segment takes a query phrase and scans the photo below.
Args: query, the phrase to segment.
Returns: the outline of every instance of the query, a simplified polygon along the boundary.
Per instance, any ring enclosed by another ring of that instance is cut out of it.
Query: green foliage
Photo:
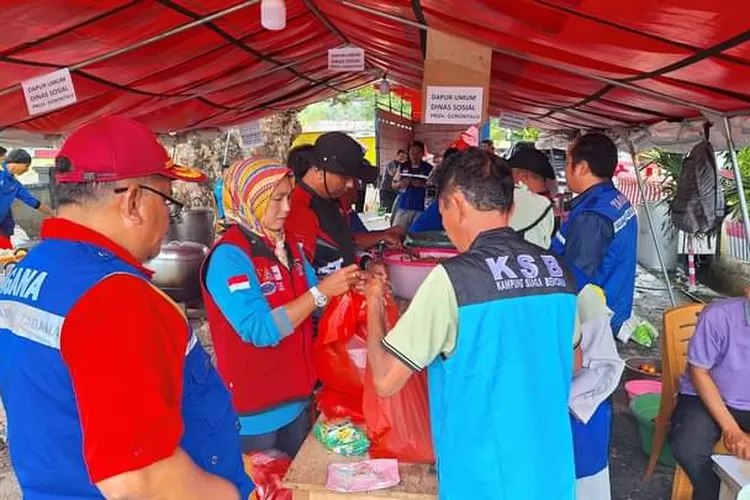
[[[535,142],[538,140],[540,133],[539,129],[531,127],[528,127],[521,130],[511,130],[511,140],[513,143],[518,142]]]
[[[657,148],[641,154],[640,160],[647,160],[638,162],[647,165],[654,163],[665,170],[665,178],[663,179],[661,188],[665,197],[664,201],[668,203],[671,202],[676,194],[677,183],[681,170],[683,158],[683,154],[668,152]]]
[[[357,90],[340,94],[334,97],[308,106],[298,113],[298,118],[304,131],[316,130],[316,124],[323,121],[369,121],[374,123],[376,108],[389,110],[396,114],[401,114],[406,117],[411,117],[412,109],[411,103],[392,93],[388,95],[381,95],[371,84]]]
[[[500,127],[500,121],[496,118],[490,119],[490,139],[497,143],[499,142],[508,141],[512,143],[523,142],[536,142],[538,139],[540,134],[540,130],[532,127],[528,127],[521,130],[511,129],[507,129]]]
[[[672,153],[657,149],[642,154],[642,158],[657,164],[666,170],[666,175],[662,185],[662,190],[665,195],[664,202],[668,203],[672,201],[675,195],[682,164],[683,155],[678,153]],[[726,206],[731,214],[736,218],[740,217],[740,211],[739,196],[736,183],[733,179],[722,179],[721,183],[724,194]],[[750,147],[738,150],[738,162],[746,199],[750,200]],[[729,151],[725,151],[719,155],[723,163],[723,168],[733,172]]]
[[[730,212],[734,218],[740,218],[740,211],[739,194],[736,182],[733,180],[723,180],[725,202]],[[746,200],[750,200],[750,146],[739,150],[737,154],[738,158],[738,163],[744,190]],[[731,159],[728,151],[722,154],[724,162],[724,167],[734,173],[732,166]]]
[[[298,118],[303,130],[315,130],[317,122],[326,121],[375,121],[375,94],[370,85],[359,90],[342,94],[335,97],[308,106],[298,113]]]

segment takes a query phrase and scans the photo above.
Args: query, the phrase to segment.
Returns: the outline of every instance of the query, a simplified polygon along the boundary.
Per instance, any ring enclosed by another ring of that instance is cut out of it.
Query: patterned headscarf
[[[270,238],[276,246],[276,252],[283,264],[286,260],[286,253],[284,249],[284,237],[283,232],[272,232],[263,226],[262,222],[266,214],[272,193],[281,180],[287,177],[293,180],[293,172],[289,168],[275,160],[252,158],[239,161],[234,164],[224,172],[223,204],[226,217],[259,236]]]

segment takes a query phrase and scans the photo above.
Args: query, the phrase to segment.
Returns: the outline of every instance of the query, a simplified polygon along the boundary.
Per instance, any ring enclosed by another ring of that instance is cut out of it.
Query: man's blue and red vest
[[[613,237],[602,262],[595,274],[588,282],[582,282],[581,273],[577,273],[578,282],[576,287],[579,291],[588,283],[596,285],[604,290],[608,306],[614,313],[611,323],[613,332],[617,333],[624,322],[630,317],[633,307],[637,252],[637,222],[635,210],[625,196],[616,189],[612,182],[604,182],[591,188],[574,200],[572,208],[552,243],[552,251],[565,258],[565,243],[570,224],[580,213],[593,212],[606,217],[613,224]]]
[[[0,387],[8,418],[8,439],[13,465],[26,500],[104,498],[90,481],[84,457],[80,417],[69,372],[60,352],[60,335],[66,316],[78,300],[95,285],[113,274],[125,273],[148,280],[140,271],[103,248],[90,244],[46,238],[13,270],[0,290]],[[253,484],[245,473],[241,455],[237,416],[231,404],[230,395],[194,334],[190,332],[185,361],[182,403],[183,434],[179,445],[200,468],[231,481],[239,490],[244,499],[253,491]]]

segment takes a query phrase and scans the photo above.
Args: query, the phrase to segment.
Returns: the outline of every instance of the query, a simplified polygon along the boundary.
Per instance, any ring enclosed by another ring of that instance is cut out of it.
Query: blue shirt
[[[15,199],[18,199],[27,205],[32,208],[37,209],[41,206],[41,202],[28,191],[16,178],[9,170],[7,166],[7,162],[3,162],[0,172],[0,220],[5,219],[7,215],[11,212],[11,207]]]
[[[424,211],[425,209],[426,187],[419,187],[411,185],[401,193],[399,207],[401,210]],[[401,175],[415,175],[424,176],[425,179],[416,179],[426,181],[426,178],[432,172],[432,166],[426,162],[422,161],[418,166],[414,166],[410,163],[405,163],[401,165],[400,170]],[[409,177],[404,178],[409,179]]]
[[[241,336],[244,341],[260,347],[273,347],[294,330],[284,308],[271,309],[261,289],[252,260],[239,248],[230,244],[222,244],[215,249],[209,263],[206,276],[206,286],[216,304],[232,326]],[[300,401],[282,405],[262,413],[240,417],[240,435],[257,435],[266,434],[282,428],[296,419],[307,408],[308,402]],[[249,289],[231,292],[225,284],[232,276],[248,275],[252,283]],[[307,281],[310,286],[317,286],[317,279],[311,266],[305,262]]]
[[[409,229],[410,233],[426,232],[431,231],[443,231],[444,229],[442,221],[442,217],[439,211],[439,203],[435,201],[417,218]]]

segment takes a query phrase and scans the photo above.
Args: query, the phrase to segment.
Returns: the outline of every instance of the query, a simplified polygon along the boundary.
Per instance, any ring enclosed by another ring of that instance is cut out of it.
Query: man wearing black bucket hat
[[[528,148],[522,148],[507,161],[512,170],[514,182],[517,185],[521,184],[525,186],[533,193],[545,196],[550,196],[549,184],[556,182],[556,177],[554,169],[545,154],[539,150]]]
[[[285,229],[303,243],[306,252],[319,277],[325,276],[339,269],[356,263],[365,264],[368,259],[363,250],[382,241],[393,246],[400,245],[402,231],[398,229],[359,235],[353,237],[340,198],[356,186],[356,179],[368,183],[376,181],[377,171],[364,158],[364,149],[359,143],[347,135],[340,132],[329,132],[318,138],[305,165],[297,165],[295,160],[299,155],[290,155],[289,166],[295,173],[297,184],[292,194],[290,214],[286,222]]]

